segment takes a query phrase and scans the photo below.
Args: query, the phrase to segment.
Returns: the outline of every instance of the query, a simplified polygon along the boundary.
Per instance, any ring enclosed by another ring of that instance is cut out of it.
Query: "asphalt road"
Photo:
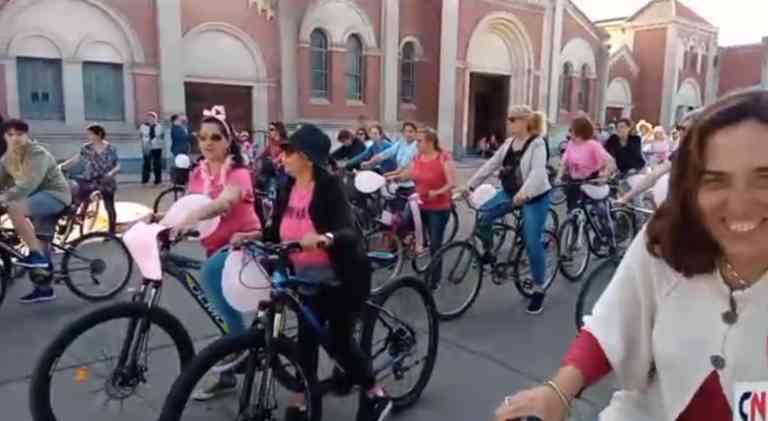
[[[394,419],[427,421],[448,420],[490,420],[494,409],[505,395],[547,379],[558,366],[564,352],[574,336],[573,313],[579,286],[559,277],[550,290],[543,313],[535,317],[524,312],[526,303],[511,284],[500,286],[485,282],[476,303],[461,319],[441,325],[441,337],[438,359],[433,376],[422,398],[413,408],[396,415]],[[29,379],[37,359],[56,334],[75,318],[95,309],[99,305],[82,301],[62,286],[57,289],[58,299],[52,303],[23,306],[15,300],[28,291],[29,283],[23,278],[13,286],[0,311],[0,421],[27,421],[32,419],[28,407]],[[155,409],[161,404],[169,385],[179,372],[168,349],[160,349],[152,357],[154,369],[150,376],[152,387],[144,390],[145,399],[126,403],[122,416],[119,405],[105,404],[102,398],[90,393],[98,381],[98,369],[85,382],[72,372],[57,374],[54,400],[59,409],[71,415],[58,421],[154,420]],[[195,339],[197,350],[209,342],[214,333],[211,323],[180,286],[171,281],[165,285],[161,303],[179,318]],[[611,382],[607,380],[588,391],[576,405],[576,411],[572,419],[593,420],[610,396]],[[350,401],[327,398],[325,420],[351,420],[354,406]],[[114,342],[121,328],[106,329],[88,338],[100,344]],[[203,254],[197,245],[185,244],[180,249],[186,254],[199,257]],[[125,191],[122,197],[145,200],[140,191]],[[466,228],[472,215],[462,213],[462,226]],[[86,342],[79,348],[92,352],[96,347]],[[460,169],[460,178],[465,180],[470,169]],[[125,292],[114,300],[126,300],[129,294]],[[134,270],[134,284],[140,279]],[[163,338],[152,338],[160,344]],[[204,418],[213,421],[219,418]]]

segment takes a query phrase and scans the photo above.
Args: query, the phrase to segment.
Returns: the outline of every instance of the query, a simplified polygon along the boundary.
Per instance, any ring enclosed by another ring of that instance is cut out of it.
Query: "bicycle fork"
[[[267,308],[259,310],[256,318],[258,330],[263,330],[266,341],[263,350],[263,355],[259,355],[258,348],[254,347],[253,351],[247,360],[243,388],[239,400],[240,415],[254,416],[247,412],[251,410],[259,411],[261,415],[265,415],[274,410],[269,404],[269,399],[274,387],[274,377],[272,372],[271,363],[277,359],[276,348],[272,345],[279,337],[285,327],[285,315],[282,309],[277,310]],[[261,368],[259,377],[255,408],[251,405],[254,381],[259,368]]]
[[[134,382],[143,382],[144,380],[140,367],[140,355],[142,350],[148,343],[148,336],[151,323],[149,313],[156,304],[160,296],[160,282],[144,282],[133,298],[133,302],[147,302],[146,314],[139,319],[131,319],[129,323],[118,361],[116,367],[120,375],[125,377],[119,379],[124,381],[130,379]]]

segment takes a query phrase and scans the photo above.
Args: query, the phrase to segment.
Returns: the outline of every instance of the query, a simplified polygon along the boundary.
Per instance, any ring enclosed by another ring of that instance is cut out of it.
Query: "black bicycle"
[[[146,410],[154,410],[157,415],[173,380],[192,359],[195,353],[192,339],[180,320],[159,304],[164,285],[162,280],[144,278],[130,300],[100,308],[77,319],[64,328],[45,349],[38,361],[32,375],[30,386],[30,410],[35,421],[106,419],[147,419]],[[184,239],[194,237],[195,232],[170,240],[168,230],[159,234],[160,252],[163,273],[177,280],[211,321],[219,334],[227,333],[229,328],[210,303],[200,284],[190,272],[199,270],[203,262],[171,252],[172,247]],[[120,413],[107,415],[111,409]]]
[[[607,288],[611,281],[621,261],[621,257],[617,256],[612,256],[596,267],[585,280],[579,292],[575,308],[575,325],[578,332],[583,328],[585,321],[593,312],[594,306]]]
[[[36,283],[50,283],[54,285],[65,284],[72,293],[85,300],[95,302],[104,301],[112,298],[124,289],[131,277],[133,268],[133,261],[125,245],[120,238],[105,232],[91,232],[68,243],[62,243],[55,239],[50,245],[53,269],[29,269],[21,268],[15,263],[24,257],[23,253],[26,249],[21,240],[12,228],[0,227],[0,306],[15,275],[14,268],[18,268],[15,272],[29,274],[31,280]]]
[[[304,304],[300,290],[307,288],[332,288],[336,286],[316,286],[291,275],[289,255],[302,249],[297,243],[271,245],[255,242],[246,247],[266,267],[272,268],[271,300],[261,303],[253,326],[246,333],[226,336],[212,343],[193,359],[173,385],[162,411],[161,421],[200,419],[223,419],[259,421],[282,420],[283,412],[297,394],[302,395],[306,408],[306,419],[321,419],[320,409],[313,406],[319,395],[338,391],[339,374],[315,384],[297,358],[297,342],[285,332],[285,322],[291,313],[307,322],[316,332],[323,348],[328,349],[329,334],[312,310]],[[418,400],[430,379],[437,355],[439,336],[439,326],[430,292],[418,279],[402,276],[369,298],[358,337],[365,352],[370,356],[371,364],[379,384],[383,384],[393,399],[394,409],[404,409]],[[233,354],[248,353],[242,369],[244,378],[236,399],[202,403],[190,403],[190,397],[218,362]],[[243,285],[250,288],[259,288],[242,279]]]
[[[613,206],[610,197],[610,187],[600,184],[594,181],[569,183],[578,186],[583,190],[577,206],[571,210],[561,228],[558,237],[560,241],[560,270],[564,277],[573,282],[578,281],[587,269],[592,255],[599,258],[622,255],[634,237],[636,230],[633,215],[627,210]]]
[[[431,286],[440,319],[446,321],[456,319],[465,313],[475,301],[481,288],[486,266],[490,267],[491,279],[494,284],[502,285],[512,280],[520,294],[528,299],[534,294],[534,284],[528,256],[524,245],[522,215],[519,207],[515,209],[507,215],[493,223],[491,228],[492,242],[492,249],[488,255],[494,256],[493,260],[481,258],[480,233],[478,223],[480,216],[479,210],[465,194],[463,198],[469,208],[475,211],[475,224],[469,239],[451,242],[442,247],[432,259],[431,265],[442,265],[441,276],[437,284]],[[548,262],[545,283],[542,287],[545,291],[550,287],[556,277],[558,265],[558,238],[550,227],[557,226],[557,214],[550,207],[547,218],[547,225],[542,238]],[[505,245],[510,245],[506,258],[502,257]],[[432,273],[433,269],[430,265],[427,273]],[[511,234],[511,241],[506,241]]]

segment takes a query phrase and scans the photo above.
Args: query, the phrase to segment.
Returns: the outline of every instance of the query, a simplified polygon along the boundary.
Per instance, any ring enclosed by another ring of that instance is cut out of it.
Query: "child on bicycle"
[[[23,120],[11,119],[4,123],[2,130],[8,149],[0,160],[0,190],[6,189],[0,196],[0,204],[4,205],[14,229],[29,248],[29,255],[15,264],[47,273],[51,271],[51,263],[47,251],[48,243],[53,237],[57,217],[72,201],[69,185],[52,155],[43,147],[28,136],[29,126]],[[55,300],[55,293],[49,283],[37,284],[32,292],[20,298],[21,303],[34,303]],[[39,276],[43,278],[48,279],[48,276]]]
[[[299,241],[305,250],[290,257],[298,277],[323,285],[317,291],[306,296],[306,302],[329,326],[332,344],[328,351],[344,370],[349,381],[368,391],[366,403],[361,409],[362,420],[382,421],[392,408],[392,403],[383,390],[375,385],[375,380],[366,357],[353,337],[353,326],[360,317],[371,286],[371,267],[352,218],[351,209],[339,179],[325,170],[328,161],[331,142],[327,135],[314,125],[305,125],[294,134],[283,145],[283,163],[291,179],[279,192],[273,223],[265,233],[265,239],[272,242]],[[300,322],[298,337],[301,363],[309,377],[316,381],[319,344],[312,327]],[[306,420],[305,404],[298,394],[293,405],[286,410],[285,421]],[[313,408],[320,408],[320,398],[311,404]],[[337,280],[342,286],[329,286]]]

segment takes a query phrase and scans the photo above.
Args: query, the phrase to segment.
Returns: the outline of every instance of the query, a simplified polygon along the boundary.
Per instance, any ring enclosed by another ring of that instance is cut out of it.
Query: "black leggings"
[[[335,361],[340,365],[346,376],[346,380],[367,390],[375,386],[375,380],[368,359],[353,336],[353,331],[356,321],[360,319],[364,305],[363,299],[353,300],[346,294],[342,293],[343,288],[332,287],[323,289],[316,295],[305,297],[305,303],[322,322],[327,322],[331,345],[326,350]],[[303,318],[299,318],[298,334],[299,354],[299,359],[311,384],[317,384],[317,375],[319,351],[319,341],[314,328],[307,323]],[[322,396],[318,393],[313,393],[314,398],[312,404],[313,413],[318,415],[322,413],[321,406]]]

